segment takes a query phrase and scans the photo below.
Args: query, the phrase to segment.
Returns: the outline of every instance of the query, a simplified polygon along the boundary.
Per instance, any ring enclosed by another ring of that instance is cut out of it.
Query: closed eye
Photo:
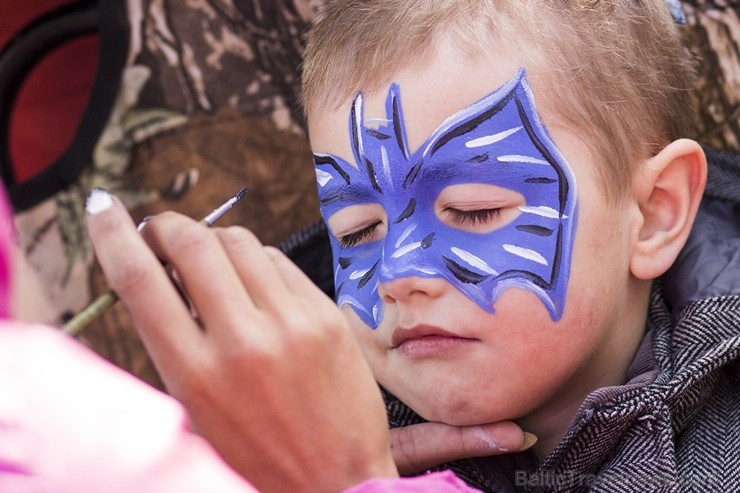
[[[338,240],[342,248],[349,248],[357,245],[372,235],[377,227],[382,224],[382,221],[377,221],[361,229],[338,237]]]
[[[501,215],[501,208],[493,208],[473,210],[462,210],[451,208],[447,208],[443,211],[446,212],[452,223],[463,226],[473,226],[487,223],[493,220],[499,219]]]
[[[526,204],[523,194],[513,190],[494,185],[483,183],[461,183],[445,187],[439,194],[435,202],[435,214],[442,223],[450,227],[473,234],[487,234],[504,227],[509,224],[521,214],[520,207]]]

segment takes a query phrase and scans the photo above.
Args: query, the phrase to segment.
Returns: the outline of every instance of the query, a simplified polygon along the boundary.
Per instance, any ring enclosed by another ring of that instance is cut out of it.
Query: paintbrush
[[[109,290],[95,300],[66,323],[62,326],[62,331],[70,335],[76,335],[84,329],[87,325],[106,311],[118,300],[118,296],[113,290]],[[246,195],[248,189],[244,186],[231,198],[204,217],[200,222],[209,227],[221,217]],[[138,228],[140,228],[145,223],[141,223]]]

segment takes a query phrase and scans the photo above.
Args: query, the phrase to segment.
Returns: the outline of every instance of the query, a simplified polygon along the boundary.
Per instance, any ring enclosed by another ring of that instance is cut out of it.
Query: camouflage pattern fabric
[[[698,92],[700,104],[699,125],[699,139],[702,143],[715,148],[740,152],[740,5],[737,0],[683,0],[683,9],[687,19],[686,32],[690,49],[698,61],[700,77]]]

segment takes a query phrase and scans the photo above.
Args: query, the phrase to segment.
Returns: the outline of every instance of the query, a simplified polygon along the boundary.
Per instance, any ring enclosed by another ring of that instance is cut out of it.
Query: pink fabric
[[[470,487],[460,479],[451,471],[444,471],[411,478],[392,479],[390,478],[377,478],[366,481],[344,492],[345,493],[469,493],[480,492],[476,489]]]
[[[95,354],[53,328],[0,321],[0,492],[8,493],[165,492],[181,493],[213,491],[235,493],[256,491],[226,465],[202,438],[187,431],[185,411],[177,402],[103,360]]]
[[[0,185],[0,318],[8,318],[11,314],[11,294],[12,278],[13,250],[15,246],[15,237],[12,213],[6,195],[4,188]]]

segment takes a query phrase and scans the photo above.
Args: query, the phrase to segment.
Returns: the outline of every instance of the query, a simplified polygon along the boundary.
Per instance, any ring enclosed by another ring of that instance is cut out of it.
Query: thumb
[[[529,449],[536,443],[537,439],[533,434],[524,432],[514,423],[509,420],[490,424],[462,427],[432,422],[422,423],[391,429],[391,445],[393,457],[400,474],[407,475],[419,473],[431,468],[451,461],[474,457],[479,457],[519,452]]]

